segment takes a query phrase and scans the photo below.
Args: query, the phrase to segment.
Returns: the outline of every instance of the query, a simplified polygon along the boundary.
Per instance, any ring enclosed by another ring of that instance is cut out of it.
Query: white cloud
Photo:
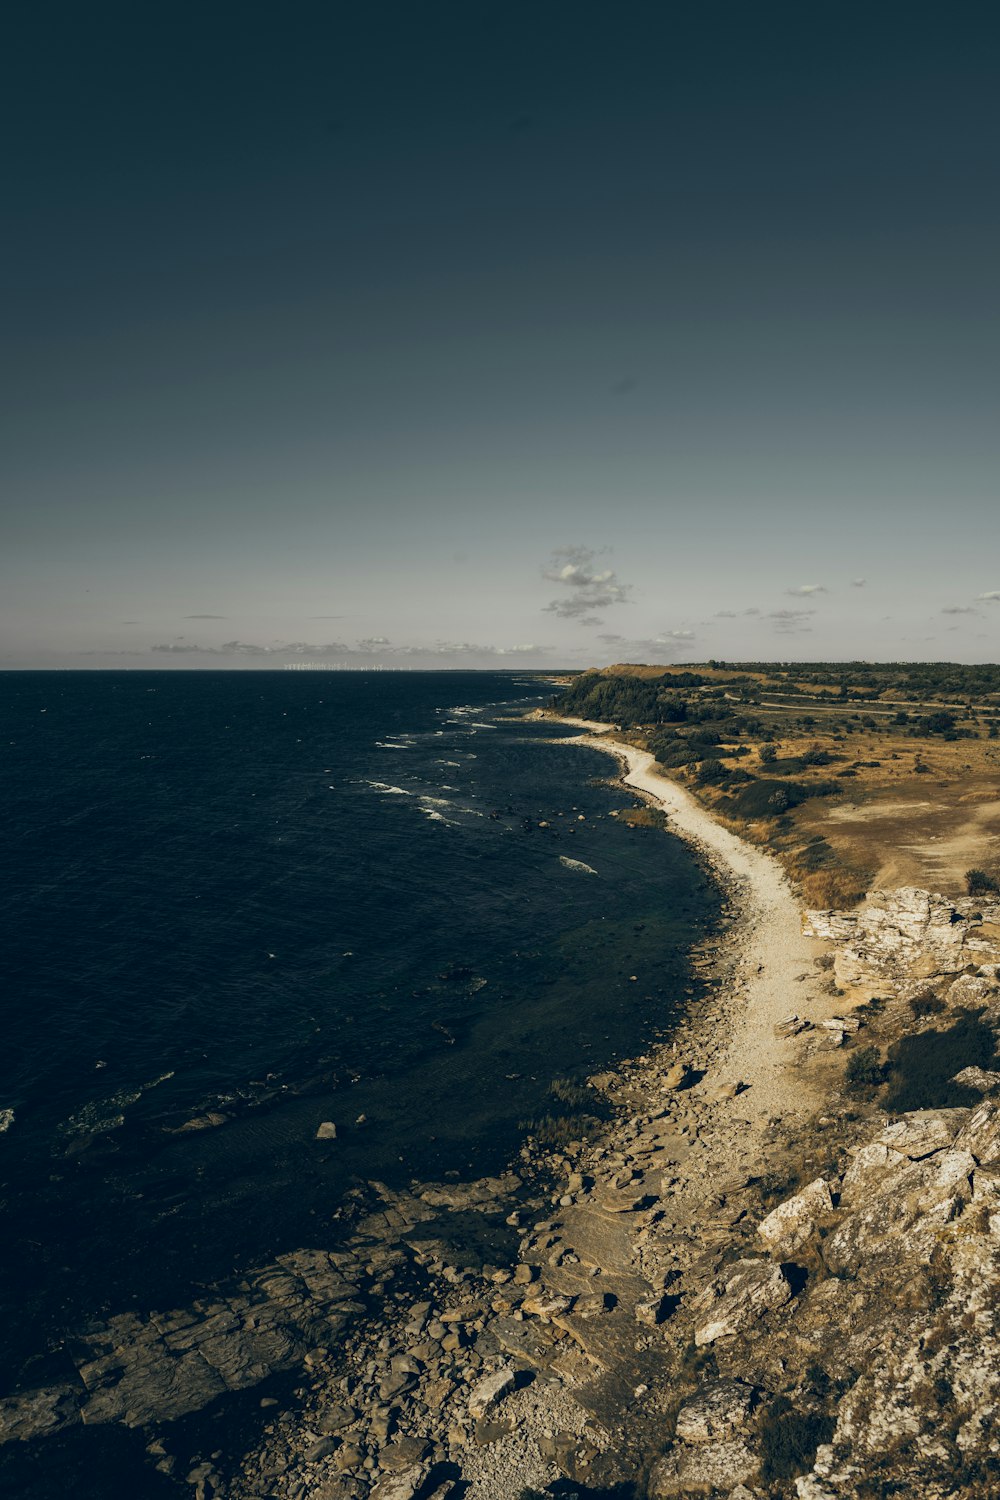
[[[545,611],[566,619],[577,619],[589,624],[601,623],[594,612],[625,602],[631,586],[621,583],[613,569],[594,567],[599,553],[585,547],[569,546],[555,550],[543,570],[543,578],[564,588],[569,592],[545,605]]]
[[[803,584],[794,588],[790,588],[784,591],[788,595],[798,597],[806,597],[827,592],[825,586],[817,584]]]
[[[976,597],[978,601],[983,602],[1000,603],[1000,590],[995,590],[982,593]]]

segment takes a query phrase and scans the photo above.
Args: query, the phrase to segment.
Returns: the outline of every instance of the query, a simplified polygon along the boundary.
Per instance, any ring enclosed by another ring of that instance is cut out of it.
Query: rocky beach
[[[1000,1295],[1000,1108],[992,1099],[1000,1074],[988,1066],[1000,1025],[1000,903],[947,899],[915,888],[872,893],[856,912],[803,912],[778,862],[714,821],[682,788],[655,773],[649,754],[581,725],[586,739],[622,761],[625,784],[666,811],[670,827],[695,844],[727,891],[726,928],[694,956],[702,986],[669,1039],[580,1089],[587,1128],[553,1141],[530,1137],[506,1174],[472,1181],[415,1182],[403,1193],[374,1181],[356,1193],[347,1243],[288,1254],[202,1303],[145,1318],[115,1318],[80,1350],[77,1380],[3,1402],[3,1436],[21,1440],[76,1424],[122,1423],[145,1432],[149,1462],[200,1500],[508,1500],[528,1494],[786,1496],[810,1500],[911,1492],[940,1497],[993,1494],[1000,1442],[992,1430],[1000,1396],[993,1306]],[[954,1061],[953,1103],[905,1108],[876,1101],[875,1059],[898,1048]],[[238,1457],[171,1423],[240,1390],[259,1405],[263,1434]],[[867,1047],[869,1076],[849,1066]],[[972,1036],[979,1062],[959,1066]]]

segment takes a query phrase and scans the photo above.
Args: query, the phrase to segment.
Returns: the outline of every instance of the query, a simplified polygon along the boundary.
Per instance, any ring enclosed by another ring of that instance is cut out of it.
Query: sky
[[[7,11],[0,64],[2,373],[0,467],[0,667],[280,667],[291,661],[418,667],[578,667],[630,660],[1000,659],[1000,90],[1000,12],[984,3],[589,3],[585,0],[409,0],[405,3],[72,5],[56,0]]]

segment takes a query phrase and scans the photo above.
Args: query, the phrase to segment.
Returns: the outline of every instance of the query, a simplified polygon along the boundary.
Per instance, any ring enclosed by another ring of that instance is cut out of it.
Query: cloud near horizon
[[[797,597],[808,597],[817,594],[829,592],[825,586],[817,584],[803,584],[794,588],[790,588],[785,590],[786,595]]]
[[[386,637],[361,638],[352,645],[345,642],[311,643],[298,641],[264,644],[234,640],[216,647],[184,642],[157,644],[149,648],[152,653],[171,655],[259,658],[265,659],[370,660],[418,658],[480,658],[537,657],[551,650],[549,646],[533,643],[519,643],[508,646],[486,645],[468,642],[436,641],[430,644],[395,645]]]

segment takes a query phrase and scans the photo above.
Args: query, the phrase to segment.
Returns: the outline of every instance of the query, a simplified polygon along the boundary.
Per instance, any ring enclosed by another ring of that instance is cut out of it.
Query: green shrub
[[[727,779],[730,773],[722,761],[716,758],[711,758],[702,761],[697,772],[697,779],[700,784],[707,785],[719,784]]]
[[[910,1003],[911,1010],[915,1017],[920,1017],[943,1012],[946,1008],[945,1002],[931,990],[926,990],[911,998]]]
[[[965,877],[967,892],[971,896],[1000,893],[1000,882],[981,869],[974,868],[967,871]]]
[[[883,1070],[879,1050],[871,1044],[859,1049],[850,1056],[845,1071],[845,1083],[849,1088],[854,1089],[878,1086],[883,1080]]]

